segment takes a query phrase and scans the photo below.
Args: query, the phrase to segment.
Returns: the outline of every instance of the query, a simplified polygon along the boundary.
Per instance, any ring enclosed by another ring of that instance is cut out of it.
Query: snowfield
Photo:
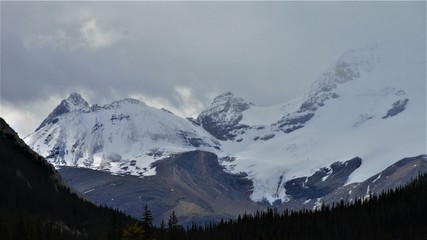
[[[254,131],[242,136],[243,140],[239,143],[229,142],[223,143],[223,151],[237,158],[233,163],[223,163],[233,172],[247,172],[254,183],[254,192],[251,198],[255,201],[267,200],[271,203],[277,200],[286,201],[286,189],[278,188],[283,182],[298,177],[309,176],[320,168],[325,167],[337,161],[345,161],[357,156],[362,158],[362,166],[352,173],[347,183],[360,182],[375,174],[402,158],[426,153],[426,96],[425,51],[410,50],[406,52],[397,50],[391,45],[374,46],[345,53],[336,65],[322,75],[312,86],[304,99],[312,99],[324,89],[328,89],[327,93],[334,92],[338,97],[328,99],[314,111],[314,115],[302,128],[286,134],[275,129],[270,130],[276,136],[268,141],[252,141],[253,137],[258,133]],[[255,115],[249,110],[243,112],[243,122],[265,124],[272,115],[268,107],[265,114],[258,107]],[[408,99],[405,109],[391,117],[384,118],[394,103]],[[337,76],[339,65],[347,65],[346,74],[353,76],[351,80],[343,81]],[[276,108],[286,110],[286,102],[282,107]],[[251,116],[255,116],[255,120],[249,120]],[[266,119],[258,118],[266,115]]]
[[[125,99],[100,107],[93,107],[89,110],[85,109],[76,110],[54,117],[58,119],[56,123],[47,125],[24,139],[36,151],[56,165],[63,165],[85,167],[95,169],[107,170],[115,174],[128,174],[144,176],[155,174],[155,169],[151,168],[150,164],[157,159],[168,157],[172,154],[199,149],[210,151],[216,150],[215,148],[220,143],[204,130],[185,119],[180,118],[169,112],[150,107],[135,99]]]
[[[351,174],[347,184],[363,181],[400,159],[427,153],[426,146],[426,47],[413,46],[397,47],[389,43],[370,45],[364,48],[348,51],[328,70],[321,74],[304,95],[294,100],[275,106],[257,106],[227,93],[216,98],[209,109],[200,114],[217,123],[213,129],[223,126],[223,130],[231,133],[227,139],[220,140],[214,137],[215,133],[209,131],[206,124],[181,118],[167,111],[152,108],[135,99],[125,99],[108,105],[91,107],[80,97],[66,100],[70,106],[65,113],[49,115],[47,123],[25,139],[28,145],[57,166],[68,165],[109,171],[113,174],[129,174],[143,176],[155,174],[155,169],[150,167],[152,163],[176,153],[199,149],[216,153],[226,170],[235,173],[245,172],[254,183],[254,190],[251,199],[255,201],[288,201],[283,182],[298,177],[309,176],[319,169],[338,161],[344,162],[355,157],[362,157],[362,165]],[[226,157],[233,160],[225,162]]]

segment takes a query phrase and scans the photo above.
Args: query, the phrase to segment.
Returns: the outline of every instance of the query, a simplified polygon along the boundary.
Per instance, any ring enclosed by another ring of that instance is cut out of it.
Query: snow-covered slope
[[[344,161],[357,157],[362,158],[362,165],[350,175],[347,184],[364,180],[402,158],[426,153],[426,74],[425,49],[400,49],[386,44],[371,46],[346,52],[331,69],[322,74],[312,85],[306,95],[301,98],[274,108],[252,108],[244,112],[241,123],[261,123],[265,126],[248,126],[244,133],[236,136],[236,141],[223,142],[223,154],[229,154],[234,161],[223,161],[231,172],[246,172],[254,182],[254,191],[251,198],[256,201],[267,200],[272,203],[277,200],[286,201],[287,197],[284,183],[288,180],[304,176],[309,176],[316,171],[337,161]],[[260,119],[260,116],[277,116],[279,111],[284,111],[281,120],[271,119],[269,126],[268,119]]]
[[[41,123],[39,127],[35,130],[36,132],[43,127],[51,123],[55,123],[56,120],[57,122],[57,117],[63,114],[71,112],[78,110],[82,110],[89,111],[90,109],[89,104],[82,98],[80,94],[76,93],[71,93],[68,99],[66,99],[62,100],[60,104],[51,112],[45,120]]]
[[[137,100],[127,99],[100,107],[96,105],[91,107],[77,94],[73,94],[56,108],[33,134],[24,139],[33,149],[56,165],[79,166],[110,171],[119,174],[148,175],[156,173],[151,167],[151,163],[174,154],[198,149],[216,153],[226,170],[232,173],[245,173],[254,184],[251,199],[255,201],[281,202],[287,201],[292,197],[287,190],[292,180],[322,172],[322,181],[326,180],[335,168],[327,166],[340,166],[346,173],[339,182],[348,184],[363,181],[386,168],[400,159],[426,154],[426,71],[425,46],[396,47],[391,44],[375,45],[348,51],[328,70],[321,74],[304,95],[291,101],[275,106],[265,107],[254,105],[228,92],[215,98],[211,106],[202,112],[196,120],[183,119],[166,111],[152,108]],[[359,159],[353,167],[347,167],[347,162],[352,159]]]
[[[198,149],[213,151],[218,151],[220,144],[215,138],[198,126],[165,110],[161,110],[150,107],[136,99],[124,99],[101,107],[96,105],[90,107],[84,99],[78,94],[72,93],[68,99],[62,101],[41,125],[36,132],[25,138],[26,143],[55,165],[79,166],[88,168],[108,170],[114,173],[125,173],[135,175],[147,175],[154,174],[155,170],[150,168],[150,164],[157,159],[166,157],[173,153],[183,152]]]

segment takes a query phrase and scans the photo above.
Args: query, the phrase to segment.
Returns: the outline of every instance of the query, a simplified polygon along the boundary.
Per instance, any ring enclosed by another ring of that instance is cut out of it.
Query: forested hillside
[[[63,239],[120,239],[126,226],[135,220],[117,211],[103,207],[98,207],[83,198],[63,184],[60,176],[53,167],[26,145],[6,123],[2,118],[0,122],[0,240],[17,239],[15,240],[36,239],[56,240]]]

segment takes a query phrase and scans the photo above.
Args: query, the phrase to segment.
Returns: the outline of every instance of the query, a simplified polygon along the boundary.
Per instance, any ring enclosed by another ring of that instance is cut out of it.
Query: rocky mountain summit
[[[58,120],[57,116],[58,117],[63,114],[75,111],[89,111],[90,109],[89,104],[82,98],[80,94],[76,93],[71,93],[69,97],[68,98],[61,101],[61,102],[48,116],[40,125],[35,131],[37,132],[40,129],[49,124],[53,123],[53,124],[57,122]]]
[[[220,140],[234,140],[237,134],[236,131],[248,128],[248,126],[240,123],[243,117],[242,112],[250,108],[252,104],[246,103],[243,99],[239,97],[235,97],[233,93],[227,92],[216,97],[210,107],[201,112],[197,119],[197,120],[203,127],[207,131]]]

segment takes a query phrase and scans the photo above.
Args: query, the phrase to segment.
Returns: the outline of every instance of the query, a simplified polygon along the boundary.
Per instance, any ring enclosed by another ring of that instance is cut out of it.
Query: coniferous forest
[[[179,219],[174,212],[159,226],[153,226],[153,219],[149,206],[145,206],[140,220],[134,219],[116,210],[95,205],[63,184],[59,175],[51,165],[32,151],[10,130],[6,129],[7,125],[1,118],[0,145],[0,239],[4,240],[95,239],[121,240],[144,239],[225,239],[246,239],[373,239],[427,239],[427,174],[421,175],[410,184],[363,200],[359,199],[352,203],[341,202],[330,206],[324,206],[317,210],[288,211],[282,212],[272,209],[262,212],[243,214],[236,219],[224,220],[216,224],[208,223],[203,226],[194,225],[184,228],[179,223]]]
[[[36,154],[25,145],[2,119],[0,119],[0,218],[0,240],[19,240],[32,239],[36,240],[96,239],[121,239],[125,227],[137,221],[124,214],[106,207],[99,207],[86,200],[80,195],[63,184],[57,171],[41,157]]]
[[[254,214],[247,214],[240,216],[235,220],[223,221],[216,225],[211,225],[201,228],[194,227],[184,233],[180,239],[308,239],[427,239],[427,174],[420,176],[410,184],[404,187],[386,192],[378,196],[372,196],[368,199],[355,201],[354,203],[348,204],[341,202],[332,206],[324,206],[318,210],[306,210],[294,212],[278,212],[273,209],[263,212],[258,212]]]

